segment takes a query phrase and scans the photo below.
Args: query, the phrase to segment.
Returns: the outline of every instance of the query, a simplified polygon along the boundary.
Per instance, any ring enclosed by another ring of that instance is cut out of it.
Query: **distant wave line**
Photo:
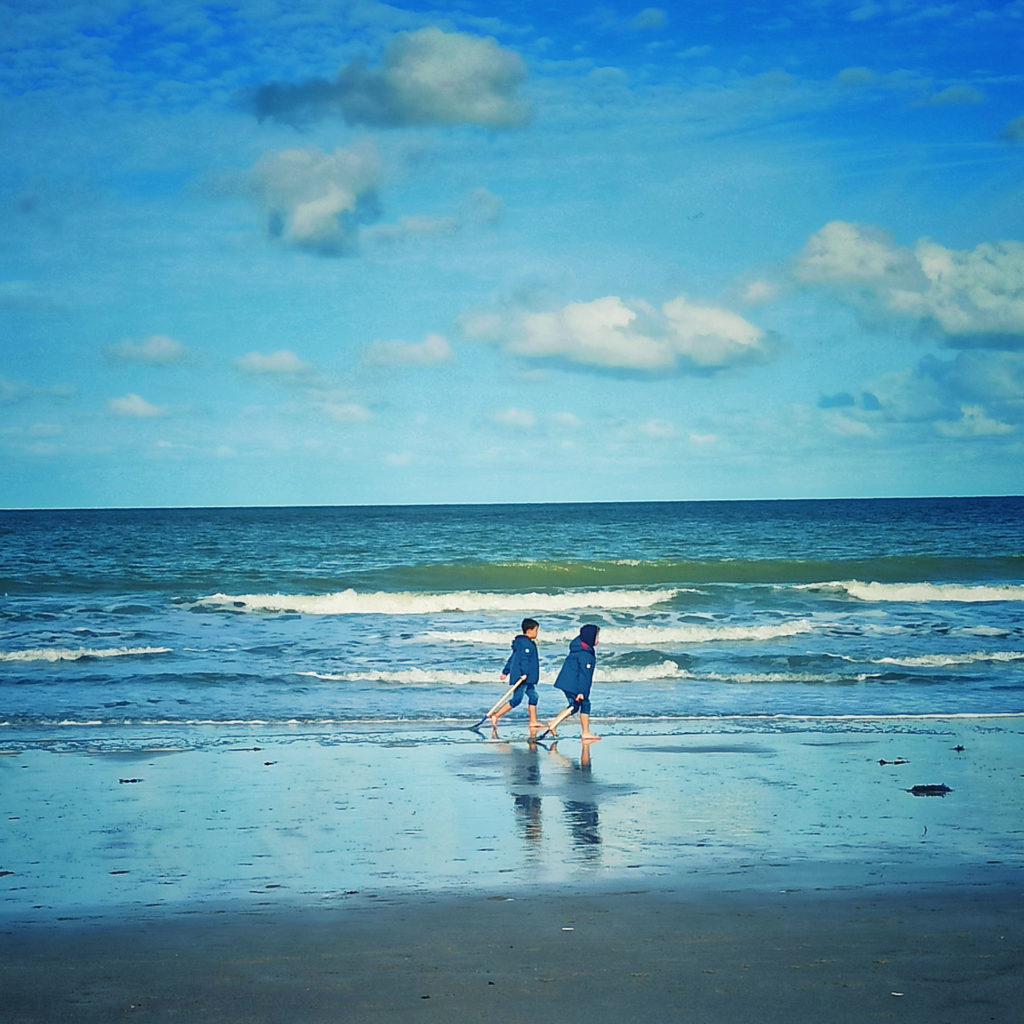
[[[714,625],[680,624],[672,626],[641,626],[635,627],[601,626],[599,644],[635,647],[684,643],[712,643],[718,641],[761,641],[794,636],[814,631],[815,627],[809,620],[801,619],[768,625]],[[424,633],[424,637],[431,640],[507,646],[509,641],[508,631],[484,630],[449,631],[429,630]],[[576,634],[575,630],[546,632],[542,630],[539,638],[541,647],[546,652],[546,645],[571,640]]]
[[[674,589],[567,592],[554,594],[534,593],[507,594],[469,591],[444,593],[388,592],[361,593],[349,590],[320,595],[310,594],[291,595],[278,593],[231,595],[220,593],[201,598],[195,604],[199,606],[234,609],[245,612],[285,612],[324,615],[366,614],[387,615],[416,615],[455,612],[499,611],[520,614],[525,611],[550,612],[647,608],[673,599],[679,591]]]

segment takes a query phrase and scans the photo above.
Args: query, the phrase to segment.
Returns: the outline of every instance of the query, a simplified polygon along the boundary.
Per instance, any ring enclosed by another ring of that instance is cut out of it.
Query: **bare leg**
[[[531,735],[538,729],[540,728],[541,724],[537,715],[537,706],[532,704],[528,705],[528,713],[529,717],[528,728]]]
[[[567,707],[554,719],[546,723],[548,732],[555,736],[557,727],[561,724],[573,713],[573,707]]]
[[[509,703],[505,703],[501,708],[488,717],[492,727],[492,735],[496,735],[497,726],[498,720],[511,710],[511,706]]]
[[[588,742],[596,741],[602,738],[590,731],[590,718],[589,714],[580,713],[581,729],[581,740]]]

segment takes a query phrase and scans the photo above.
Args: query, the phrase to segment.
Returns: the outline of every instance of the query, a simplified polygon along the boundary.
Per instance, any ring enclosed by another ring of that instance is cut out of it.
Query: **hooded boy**
[[[559,724],[573,714],[580,712],[581,740],[588,741],[601,739],[590,731],[590,693],[596,661],[595,648],[598,642],[599,626],[587,624],[581,627],[578,636],[571,641],[569,651],[553,685],[565,694],[568,705],[556,718],[547,724],[547,728],[553,735]]]

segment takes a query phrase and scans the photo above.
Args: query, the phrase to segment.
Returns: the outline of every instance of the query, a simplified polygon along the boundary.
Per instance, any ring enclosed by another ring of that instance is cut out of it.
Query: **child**
[[[497,723],[500,718],[521,703],[525,693],[528,702],[529,728],[532,734],[540,725],[537,716],[537,707],[538,699],[536,685],[539,680],[539,658],[536,640],[539,630],[539,624],[531,618],[525,618],[521,625],[522,632],[512,640],[512,651],[501,674],[502,681],[510,678],[517,688],[508,702],[490,716],[492,730],[496,732]]]
[[[570,644],[569,652],[553,685],[564,692],[569,706],[547,724],[547,731],[554,735],[558,726],[574,713],[580,712],[581,741],[591,742],[602,738],[590,732],[590,693],[596,661],[595,648],[598,642],[599,626],[588,624],[581,627],[579,634]]]

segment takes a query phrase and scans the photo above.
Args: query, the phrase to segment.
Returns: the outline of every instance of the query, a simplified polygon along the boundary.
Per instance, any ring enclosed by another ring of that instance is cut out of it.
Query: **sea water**
[[[762,728],[796,718],[1017,715],[1024,712],[1024,497],[987,498],[452,506],[0,511],[0,748],[191,748],[230,742],[234,731],[256,726],[336,737],[361,731],[417,728],[438,736],[478,720],[506,689],[499,676],[523,617],[540,621],[541,715],[554,715],[564,702],[550,684],[582,622],[601,626],[593,716],[604,732],[687,731],[688,723],[756,719]],[[523,706],[502,723],[513,730],[526,722]]]

